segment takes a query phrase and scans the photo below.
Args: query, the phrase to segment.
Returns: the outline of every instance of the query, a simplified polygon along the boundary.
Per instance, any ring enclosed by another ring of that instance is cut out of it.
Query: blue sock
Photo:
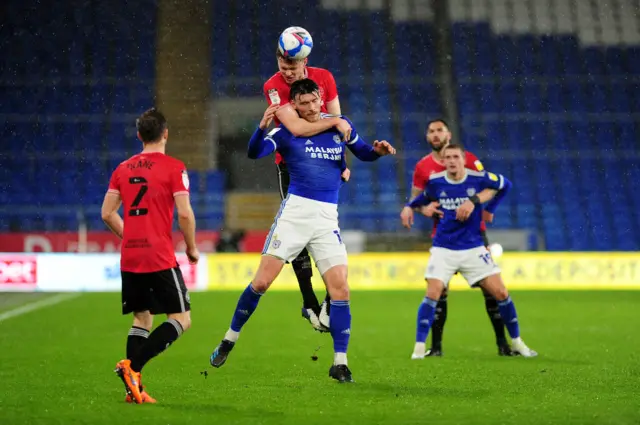
[[[507,299],[498,302],[499,312],[511,338],[513,339],[519,337],[520,335],[519,325],[516,310],[513,302],[509,296]]]
[[[239,332],[255,310],[263,293],[260,293],[254,290],[250,283],[239,298],[236,309],[233,315],[230,328],[235,332]]]
[[[418,310],[416,338],[416,342],[425,343],[428,334],[431,327],[434,322],[435,316],[435,312],[438,301],[425,297],[420,306]]]
[[[345,355],[345,360],[350,337],[351,317],[349,301],[336,301],[332,300],[330,303],[330,331],[334,345],[334,352],[337,354]]]

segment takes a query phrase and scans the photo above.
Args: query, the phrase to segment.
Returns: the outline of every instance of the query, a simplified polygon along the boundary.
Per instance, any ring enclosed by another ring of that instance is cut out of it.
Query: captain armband
[[[474,205],[478,205],[482,203],[481,202],[480,199],[478,195],[472,195],[474,196],[470,196],[469,199]]]

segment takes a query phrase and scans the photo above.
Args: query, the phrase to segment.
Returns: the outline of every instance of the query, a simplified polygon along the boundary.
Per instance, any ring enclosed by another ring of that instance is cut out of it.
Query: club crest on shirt
[[[337,144],[340,144],[341,143],[341,139],[339,135],[334,135],[333,137],[333,141]]]
[[[188,190],[190,185],[188,174],[186,170],[183,170],[182,175],[182,181],[185,188],[186,189]]]
[[[476,192],[475,188],[468,188],[467,191],[468,196],[473,196],[477,193]]]

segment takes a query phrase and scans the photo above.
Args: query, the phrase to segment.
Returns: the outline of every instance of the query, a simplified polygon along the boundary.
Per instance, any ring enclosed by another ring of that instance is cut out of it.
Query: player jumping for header
[[[352,375],[347,364],[347,349],[350,336],[351,318],[347,277],[347,252],[340,235],[337,206],[342,173],[346,167],[344,145],[339,131],[332,129],[311,137],[296,138],[282,124],[265,135],[264,131],[273,118],[278,105],[271,105],[266,111],[260,124],[249,142],[248,156],[253,159],[261,158],[276,151],[280,152],[288,164],[291,177],[288,195],[283,202],[265,243],[260,263],[254,278],[241,295],[231,321],[231,325],[224,338],[211,355],[210,362],[213,367],[220,367],[225,363],[239,336],[241,330],[255,310],[261,297],[269,288],[281,271],[285,263],[294,260],[305,247],[309,248],[331,297],[330,322],[330,331],[334,344],[334,361],[329,371],[329,375],[340,382],[352,382]],[[309,78],[292,83],[290,97],[295,108],[302,118],[312,123],[321,119],[319,86]],[[371,147],[353,130],[346,145],[361,161],[375,161],[381,156],[395,153],[395,149],[385,141],[375,141]]]
[[[340,117],[341,109],[336,82],[331,72],[326,69],[308,66],[308,58],[299,60],[283,56],[279,49],[275,51],[279,70],[264,83],[263,91],[269,105],[282,105],[276,110],[273,120],[278,126],[281,122],[294,137],[309,137],[330,129],[334,127],[340,132],[345,141],[349,139],[352,126],[345,120]],[[324,311],[322,317],[326,317],[328,308],[329,294],[321,307],[313,290],[312,283],[312,266],[308,251],[305,247],[298,256],[291,263],[295,273],[303,299],[302,314],[312,325],[317,330],[323,332],[329,331],[326,324],[321,322],[321,308]],[[315,121],[309,121],[301,118],[289,101],[291,85],[295,82],[306,78],[312,79],[318,86],[321,101],[321,112],[326,112],[331,115],[323,115],[323,119]],[[280,196],[284,200],[287,195],[290,182],[289,166],[277,150],[275,157],[280,192]],[[342,172],[345,180],[349,179],[350,171],[346,167]]]
[[[465,155],[463,147],[457,144],[448,144],[443,153],[446,171],[433,174],[429,177],[425,192],[413,199],[407,206],[413,209],[428,204],[440,218],[425,276],[427,283],[427,293],[418,310],[416,341],[411,359],[423,359],[426,355],[425,342],[434,320],[437,303],[445,287],[455,273],[460,272],[471,287],[480,286],[497,300],[500,313],[512,340],[512,352],[527,357],[535,357],[538,353],[528,348],[520,336],[519,324],[514,304],[501,278],[500,270],[493,260],[483,241],[480,229],[483,209],[481,205],[493,199],[499,203],[511,187],[511,183],[501,175],[465,169]]]

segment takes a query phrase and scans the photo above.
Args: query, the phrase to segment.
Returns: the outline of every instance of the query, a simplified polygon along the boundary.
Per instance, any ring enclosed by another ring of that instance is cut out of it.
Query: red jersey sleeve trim
[[[120,193],[120,191],[116,189],[108,189],[107,193],[110,193],[119,195]]]
[[[173,195],[174,197],[186,195],[189,195],[189,192],[187,191],[180,191],[173,193]]]

